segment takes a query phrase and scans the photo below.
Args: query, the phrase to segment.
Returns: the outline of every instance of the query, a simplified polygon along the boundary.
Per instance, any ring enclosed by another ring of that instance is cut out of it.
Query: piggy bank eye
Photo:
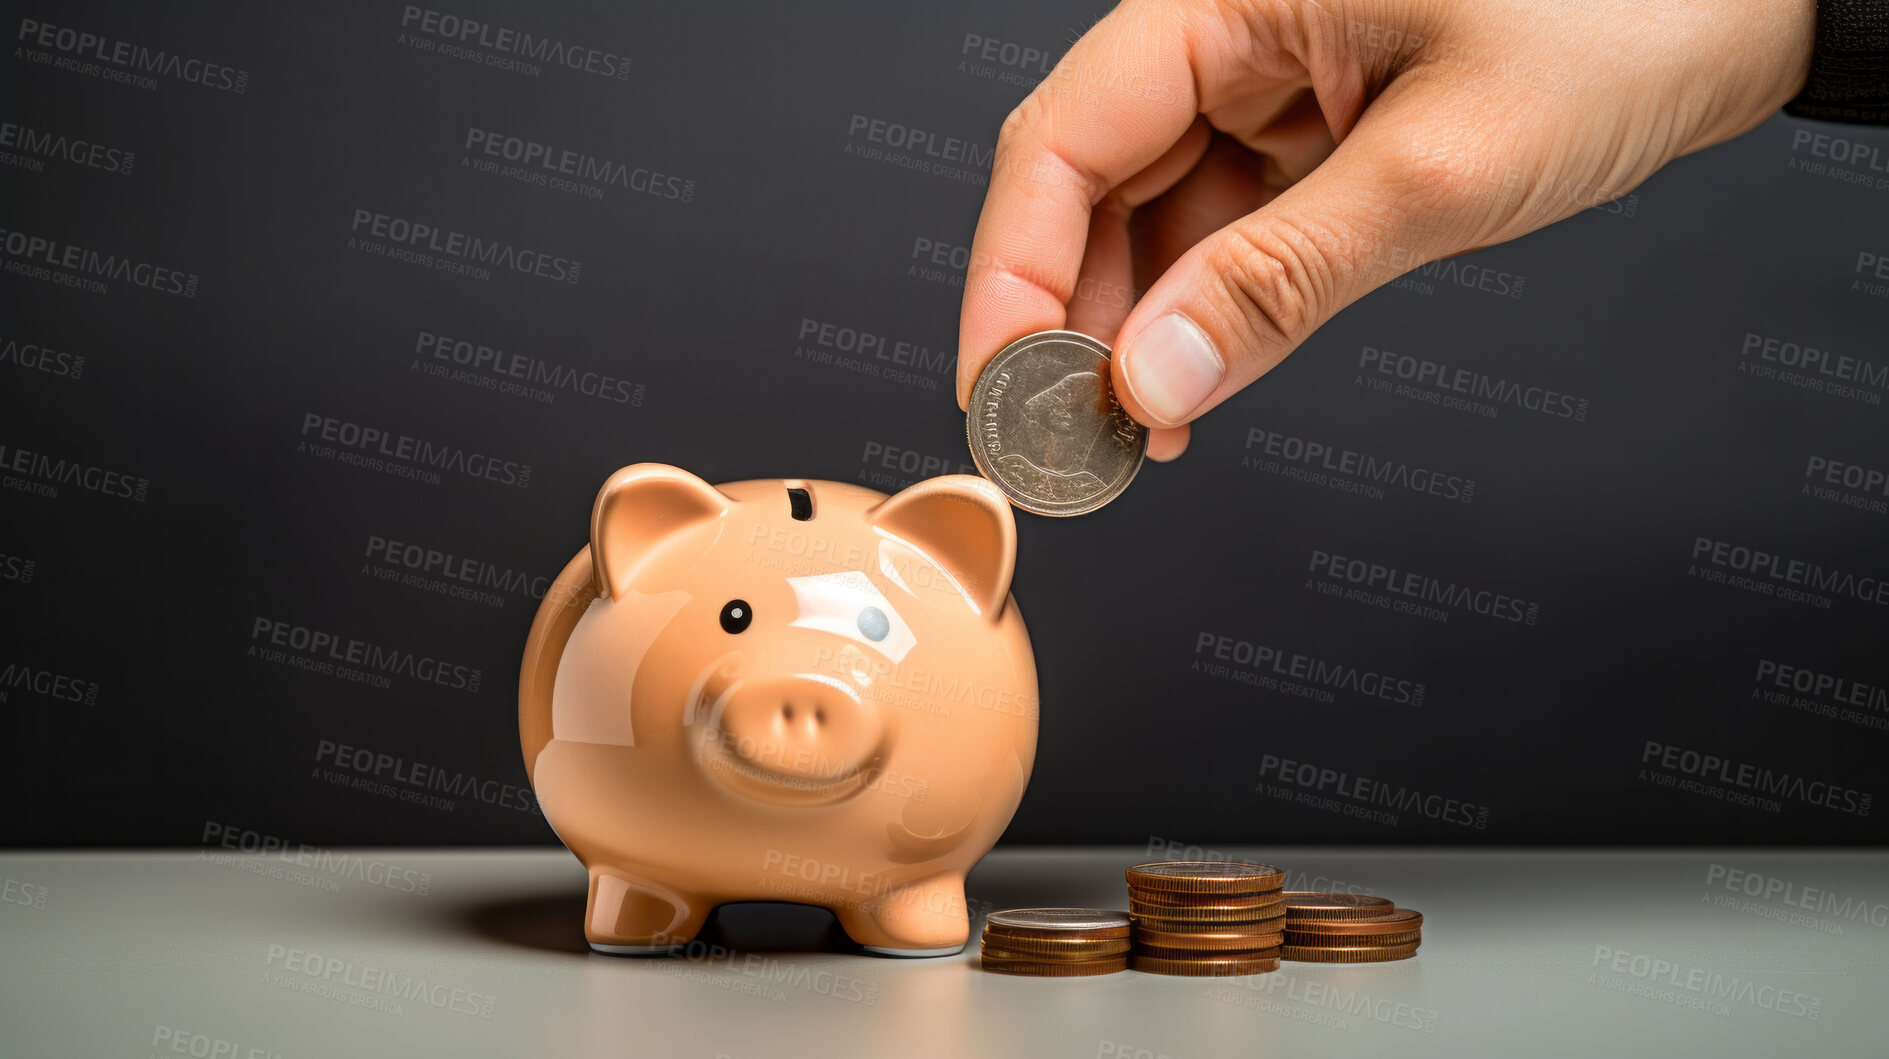
[[[882,641],[890,632],[890,622],[885,613],[877,607],[868,606],[859,613],[857,620],[857,626],[862,635],[875,642]]]
[[[752,609],[746,601],[735,598],[724,605],[719,614],[720,623],[725,632],[732,634],[742,633],[752,621]]]

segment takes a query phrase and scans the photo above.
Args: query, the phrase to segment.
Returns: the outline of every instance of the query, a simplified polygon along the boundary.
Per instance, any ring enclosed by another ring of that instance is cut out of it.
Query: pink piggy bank
[[[570,562],[547,594],[528,637],[520,683],[520,732],[527,770],[548,821],[590,872],[585,935],[594,950],[618,954],[670,953],[692,940],[717,904],[739,901],[787,901],[829,908],[849,937],[873,953],[906,956],[948,955],[961,949],[970,936],[963,879],[1007,827],[1028,782],[1038,732],[1035,671],[1026,629],[1009,590],[1016,553],[1014,517],[999,490],[981,478],[961,475],[925,480],[893,496],[843,483],[775,479],[713,485],[672,466],[638,463],[611,476],[594,502],[589,546]]]

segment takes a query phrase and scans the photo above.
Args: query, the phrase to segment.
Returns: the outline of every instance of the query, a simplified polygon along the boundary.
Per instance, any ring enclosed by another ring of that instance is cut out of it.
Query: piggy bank
[[[1024,623],[1009,592],[1016,551],[1014,518],[1000,491],[980,477],[958,475],[925,480],[891,496],[846,483],[772,479],[713,485],[672,466],[645,463],[619,470],[601,488],[592,513],[589,542],[549,589],[528,636],[520,682],[520,730],[527,771],[547,820],[590,873],[585,932],[592,949],[610,954],[656,954],[684,948],[718,904],[783,900],[829,908],[850,938],[873,954],[947,956],[969,940],[964,877],[996,841],[1018,806],[1032,766],[1037,729],[1035,668]]]

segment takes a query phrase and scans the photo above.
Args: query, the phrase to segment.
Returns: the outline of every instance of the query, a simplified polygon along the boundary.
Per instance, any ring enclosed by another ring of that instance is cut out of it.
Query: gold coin
[[[1338,946],[1283,946],[1280,954],[1283,959],[1309,962],[1346,963],[1384,962],[1404,959],[1416,955],[1420,942],[1400,945]]]
[[[1411,930],[1369,935],[1345,935],[1325,934],[1301,931],[1294,928],[1284,930],[1284,944],[1300,947],[1308,947],[1391,946],[1415,943],[1421,941],[1421,930]]]
[[[1138,927],[1133,938],[1135,949],[1154,948],[1200,952],[1250,951],[1278,946],[1284,942],[1285,936],[1278,930],[1261,932],[1248,930],[1232,931],[1205,930],[1198,932],[1184,932],[1153,930]]]
[[[1278,890],[1283,886],[1285,874],[1282,869],[1269,865],[1245,862],[1189,861],[1141,863],[1126,870],[1127,883],[1133,889],[1206,893],[1252,894]]]
[[[982,938],[981,946],[984,952],[998,951],[1007,954],[1027,954],[1032,958],[1080,959],[1112,957],[1127,953],[1131,949],[1130,939],[1054,939],[1027,937],[1012,937],[986,930]]]
[[[1276,971],[1280,964],[1280,957],[1276,955],[1246,955],[1176,958],[1134,954],[1129,959],[1129,965],[1132,969],[1149,973],[1185,976],[1237,976]]]
[[[1073,962],[1034,961],[1019,959],[994,959],[985,954],[981,962],[982,969],[989,972],[1026,976],[1051,977],[1067,977],[1101,975],[1126,971],[1129,962],[1127,957]]]
[[[1394,909],[1393,903],[1385,898],[1368,895],[1326,892],[1289,891],[1282,893],[1288,917],[1297,920],[1348,920],[1382,915]]]

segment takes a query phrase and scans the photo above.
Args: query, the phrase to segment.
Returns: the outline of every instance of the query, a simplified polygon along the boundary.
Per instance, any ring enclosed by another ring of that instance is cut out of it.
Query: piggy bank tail
[[[519,687],[519,716],[521,743],[527,774],[535,784],[534,768],[537,757],[551,738],[553,692],[561,659],[574,629],[593,601],[599,596],[590,548],[586,546],[570,561],[548,589],[533,622],[523,655]]]

